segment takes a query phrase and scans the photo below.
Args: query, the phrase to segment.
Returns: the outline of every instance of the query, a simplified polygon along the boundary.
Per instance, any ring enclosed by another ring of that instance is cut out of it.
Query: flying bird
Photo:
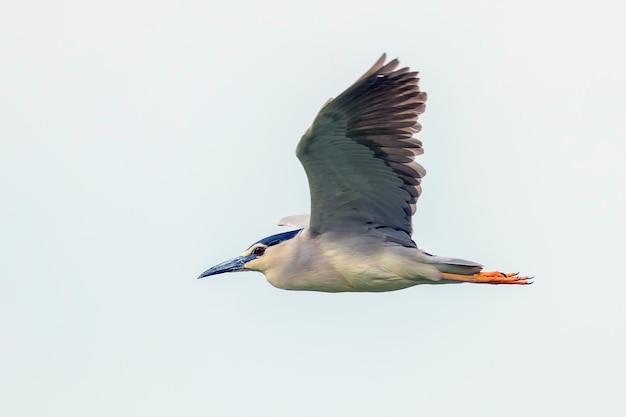
[[[421,181],[427,171],[413,159],[423,153],[422,142],[412,136],[422,129],[417,117],[424,111],[427,96],[418,86],[418,73],[406,68],[397,69],[399,62],[396,58],[388,62],[385,54],[351,86],[337,97],[326,102],[297,145],[296,154],[303,166],[309,183],[312,214],[291,216],[279,220],[278,225],[290,226],[293,230],[263,238],[250,246],[238,257],[221,263],[203,272],[198,278],[235,271],[261,271],[273,286],[281,289],[332,292],[378,292],[398,290],[420,284],[462,283],[513,284],[529,284],[533,279],[516,273],[484,272],[481,264],[463,259],[433,255],[419,248],[412,239],[412,220],[421,191]]]

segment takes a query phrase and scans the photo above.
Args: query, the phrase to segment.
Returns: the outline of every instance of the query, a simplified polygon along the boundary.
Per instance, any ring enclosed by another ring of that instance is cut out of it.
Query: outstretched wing
[[[338,97],[325,104],[299,143],[296,152],[308,176],[311,198],[311,213],[309,233],[316,234],[332,231],[355,231],[364,227],[368,229],[387,229],[384,233],[392,236],[394,240],[409,246],[415,246],[410,237],[412,230],[411,218],[415,211],[415,205],[421,191],[420,182],[426,172],[423,167],[414,161],[415,156],[423,153],[422,143],[412,136],[421,129],[417,117],[425,110],[426,93],[419,90],[417,72],[410,72],[408,68],[396,69],[400,61],[395,59],[385,64],[386,57],[384,53],[374,66]]]

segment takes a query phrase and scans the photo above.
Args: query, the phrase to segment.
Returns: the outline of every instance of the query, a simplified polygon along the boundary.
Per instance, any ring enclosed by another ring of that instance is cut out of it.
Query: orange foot
[[[532,279],[535,277],[520,276],[519,273],[504,273],[497,271],[490,271],[488,272],[481,272],[475,275],[464,275],[448,273],[441,273],[443,279],[454,281],[463,282],[497,284],[517,284],[521,285],[532,284]]]

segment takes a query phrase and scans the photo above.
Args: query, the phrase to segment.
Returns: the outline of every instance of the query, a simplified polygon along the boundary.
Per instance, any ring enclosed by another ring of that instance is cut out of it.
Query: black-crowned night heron
[[[283,289],[334,292],[376,292],[397,290],[420,284],[432,284],[465,282],[497,284],[530,284],[531,278],[512,273],[482,272],[482,265],[462,259],[432,255],[418,248],[412,238],[412,218],[421,190],[420,183],[425,174],[425,169],[413,159],[423,152],[422,143],[412,136],[421,129],[417,118],[425,109],[426,93],[419,90],[417,72],[410,72],[408,68],[396,69],[400,61],[396,59],[386,63],[384,54],[368,71],[343,93],[325,104],[297,146],[296,153],[307,174],[311,198],[311,215],[296,215],[279,220],[279,224],[297,229],[258,240],[237,257],[212,267],[201,274],[201,278],[222,273],[249,270],[262,272],[273,286]]]

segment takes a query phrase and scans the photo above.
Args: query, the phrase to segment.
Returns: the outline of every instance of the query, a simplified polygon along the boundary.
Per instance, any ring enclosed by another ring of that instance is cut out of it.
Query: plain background
[[[624,414],[625,231],[626,73],[624,3],[616,1],[267,1],[5,1],[0,2],[0,415],[5,416],[515,416],[618,416]],[[419,160],[428,170],[414,223],[416,243],[434,253],[477,260],[487,267],[537,276],[531,287],[469,285],[423,286],[385,294],[323,294],[276,290],[258,273],[229,274],[197,281],[200,271],[238,254],[258,239],[280,231],[274,220],[309,210],[307,179],[294,154],[295,145],[323,103],[343,90],[371,66],[383,51],[419,71],[429,99],[420,136],[427,152]]]

